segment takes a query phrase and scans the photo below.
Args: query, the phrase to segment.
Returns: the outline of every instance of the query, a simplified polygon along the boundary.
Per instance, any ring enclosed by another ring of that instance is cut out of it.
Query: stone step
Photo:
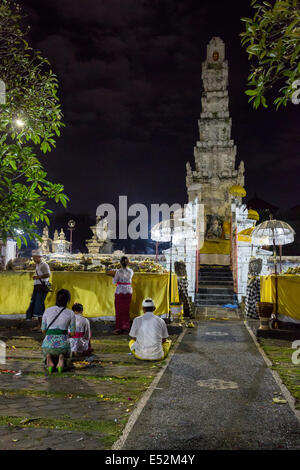
[[[200,269],[199,274],[199,275],[203,276],[216,277],[220,277],[218,276],[225,277],[232,277],[232,273],[231,271],[225,272],[215,272],[217,273],[210,271],[201,271]]]
[[[205,280],[206,281],[200,280],[198,280],[198,286],[201,287],[219,287],[217,286],[224,287],[233,287],[233,281],[225,281],[217,280],[219,281],[213,280],[209,280],[211,281]]]
[[[226,296],[228,297],[222,296],[216,297],[210,296],[212,297],[206,296],[208,297],[198,296],[200,297],[195,297],[195,304],[199,303],[200,302],[208,302],[209,304],[212,302],[216,303],[217,304],[230,304],[234,303],[235,304],[237,303],[237,299],[233,296]]]
[[[235,297],[235,292],[231,289],[220,289],[219,288],[220,292],[214,292],[218,290],[219,289],[211,289],[213,290],[208,289],[204,292],[197,292],[195,295],[196,299],[198,297],[214,297],[218,298],[221,297]]]
[[[198,282],[201,282],[214,283],[215,281],[219,283],[222,282],[228,283],[229,282],[233,283],[233,279],[231,278],[225,278],[217,277],[213,278],[202,277],[198,278]]]
[[[221,271],[214,269],[216,270],[206,269],[199,269],[199,273],[213,274],[211,275],[216,276],[218,274],[222,274],[226,276],[228,275],[232,275],[232,271],[229,270],[231,269],[225,270],[226,269],[219,270]]]
[[[208,294],[211,295],[215,295],[213,294],[219,295],[223,294],[224,295],[232,295],[234,294],[232,289],[230,288],[224,288],[220,287],[214,288],[207,288],[201,287],[200,289],[199,287],[197,294],[196,292],[196,296],[199,294],[204,295]]]
[[[238,304],[234,301],[228,301],[230,302],[224,301],[219,301],[215,299],[211,299],[213,300],[199,300],[195,301],[195,305],[196,307],[201,306],[223,306],[227,304],[237,305]]]
[[[206,320],[212,318],[222,320],[241,320],[241,316],[239,308],[226,308],[218,306],[195,306],[195,315],[196,319],[202,319]]]
[[[230,269],[229,265],[212,265],[202,264],[200,263],[199,269],[214,270],[230,270]]]

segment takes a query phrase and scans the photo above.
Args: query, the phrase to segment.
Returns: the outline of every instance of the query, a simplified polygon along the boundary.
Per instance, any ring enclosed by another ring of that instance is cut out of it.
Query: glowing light
[[[23,120],[19,118],[18,117],[15,121],[16,126],[20,128],[24,127],[25,124]]]

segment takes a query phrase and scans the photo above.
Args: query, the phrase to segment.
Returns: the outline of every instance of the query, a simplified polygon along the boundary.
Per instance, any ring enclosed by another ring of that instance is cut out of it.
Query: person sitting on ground
[[[154,314],[155,308],[154,301],[150,298],[145,298],[142,304],[144,315],[138,317],[134,319],[129,335],[133,338],[129,343],[129,346],[132,353],[136,358],[144,360],[160,360],[165,358],[168,354],[171,344],[171,340],[168,339],[168,331],[164,320]]]
[[[70,291],[61,288],[57,293],[55,306],[47,308],[44,313],[42,319],[42,332],[46,335],[42,344],[42,349],[44,358],[50,375],[56,366],[59,373],[62,372],[65,364],[65,360],[69,359],[71,355],[71,351],[70,344],[68,340],[68,328],[72,336],[75,332],[76,326],[75,315],[73,311],[67,308],[67,305],[71,298]]]
[[[91,336],[90,323],[88,319],[83,316],[83,305],[79,303],[75,303],[72,307],[72,309],[75,315],[76,325],[76,329],[75,334],[69,338],[71,349],[72,356],[86,356],[91,354],[92,350],[90,340]]]

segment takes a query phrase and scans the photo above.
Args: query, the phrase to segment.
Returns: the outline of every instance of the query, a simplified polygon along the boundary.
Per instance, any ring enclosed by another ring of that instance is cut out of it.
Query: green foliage
[[[292,98],[295,91],[294,82],[300,78],[300,4],[298,0],[275,1],[269,2],[261,0],[252,0],[251,4],[256,11],[253,18],[241,18],[247,28],[241,35],[241,43],[248,53],[248,58],[252,61],[251,70],[248,80],[249,89],[245,92],[249,97],[249,102],[253,101],[253,106],[256,110],[260,105],[267,108],[266,94],[268,90],[273,89],[277,95],[274,101],[277,110],[282,105],[286,105]]]
[[[27,239],[18,237],[18,232],[24,231],[31,238],[40,238],[36,235],[37,221],[43,221],[49,224],[49,215],[52,211],[46,208],[47,200],[52,199],[66,207],[68,199],[63,192],[63,186],[48,181],[47,174],[44,170],[38,152],[48,153],[55,145],[55,138],[60,135],[60,129],[63,125],[61,108],[57,94],[58,90],[57,78],[51,69],[48,60],[42,57],[40,52],[33,50],[25,39],[28,31],[23,31],[20,25],[22,19],[19,6],[14,4],[9,0],[2,0],[0,7],[0,77],[6,85],[6,103],[0,106],[0,238],[5,239],[11,237],[17,239],[18,246]]]

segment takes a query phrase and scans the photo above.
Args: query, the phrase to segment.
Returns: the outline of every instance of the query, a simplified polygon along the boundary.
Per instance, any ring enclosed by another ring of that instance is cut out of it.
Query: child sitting
[[[69,339],[71,348],[72,356],[87,356],[91,354],[92,350],[90,340],[91,337],[90,324],[88,319],[82,316],[83,314],[83,308],[82,304],[75,303],[72,308],[75,315],[76,323],[76,327],[75,334],[71,336],[71,334]]]

